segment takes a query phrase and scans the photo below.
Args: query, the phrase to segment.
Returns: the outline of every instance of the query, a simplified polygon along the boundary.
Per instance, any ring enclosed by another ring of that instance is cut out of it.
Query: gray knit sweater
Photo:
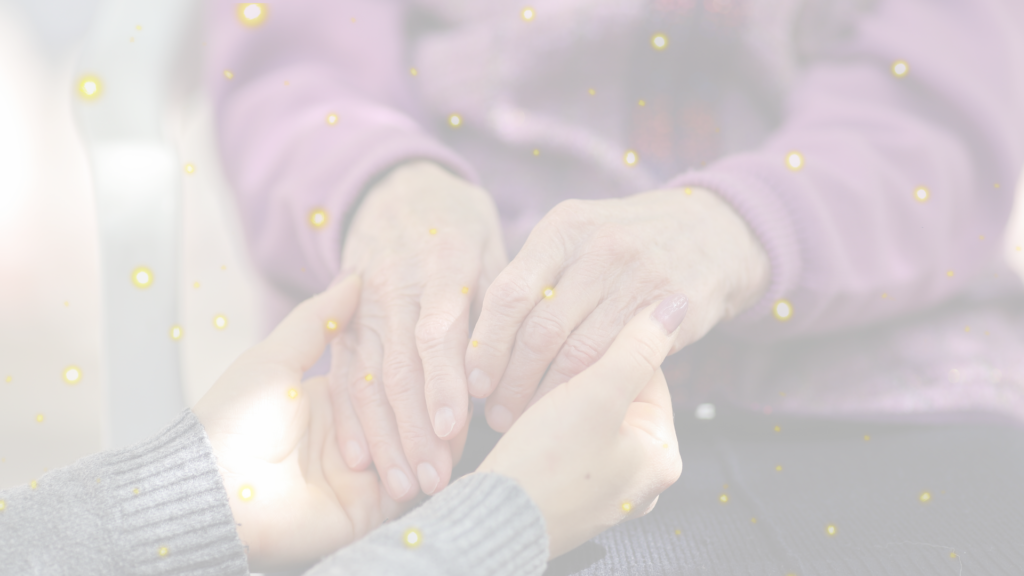
[[[177,421],[151,439],[130,448],[99,453],[47,474],[32,483],[0,492],[0,575],[183,575],[192,576],[248,574],[245,550],[239,538],[213,453],[202,426],[188,410]],[[314,576],[419,574],[424,575],[539,575],[544,571],[549,550],[542,514],[513,480],[493,474],[472,474],[457,481],[423,505],[397,521],[387,523],[359,541],[322,560],[307,574]],[[420,539],[416,547],[407,546],[403,536],[414,527]]]

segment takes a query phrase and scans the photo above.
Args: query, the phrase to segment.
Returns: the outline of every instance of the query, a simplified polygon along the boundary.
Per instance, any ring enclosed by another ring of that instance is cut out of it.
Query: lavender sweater
[[[430,159],[490,190],[501,212],[506,244],[514,254],[542,215],[564,198],[616,198],[660,186],[703,186],[725,198],[753,229],[771,258],[772,282],[763,300],[732,323],[732,331],[766,340],[841,331],[921,310],[963,293],[999,268],[999,243],[1024,153],[1024,3],[1008,0],[536,0],[529,21],[519,1],[395,0],[296,0],[268,5],[268,18],[258,27],[241,25],[235,2],[211,3],[207,71],[215,98],[224,160],[237,193],[254,256],[273,281],[298,296],[324,288],[338,269],[346,216],[370,182],[392,166],[414,159]],[[795,315],[787,324],[774,321],[770,307],[782,297],[792,303]],[[328,224],[316,230],[307,223],[312,210],[326,209]],[[799,171],[786,165],[792,151],[804,159]],[[626,151],[637,153],[635,167],[623,162]],[[659,51],[651,40],[657,33],[668,41]],[[928,189],[926,202],[915,197],[920,187]]]

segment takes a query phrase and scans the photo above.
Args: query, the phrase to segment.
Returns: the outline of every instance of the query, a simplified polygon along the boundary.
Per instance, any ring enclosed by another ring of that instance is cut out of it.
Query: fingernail
[[[662,324],[668,333],[673,333],[679,326],[683,320],[686,314],[688,306],[688,300],[682,293],[665,298],[652,313],[652,318]]]
[[[487,419],[491,428],[499,432],[505,432],[511,427],[512,421],[512,415],[508,409],[500,405],[493,405],[487,411]]]
[[[363,451],[359,443],[353,440],[350,440],[345,443],[344,452],[345,461],[349,468],[354,469],[360,465],[363,457]]]
[[[393,497],[397,499],[405,495],[409,490],[410,486],[410,482],[407,476],[398,468],[392,468],[387,474],[389,487]]]
[[[439,476],[435,469],[430,463],[424,462],[417,467],[417,473],[420,485],[424,493],[431,494],[435,491],[440,481]]]
[[[468,386],[470,394],[478,398],[484,398],[490,392],[490,378],[481,369],[477,368],[470,373],[468,380]]]
[[[451,433],[454,428],[456,423],[454,413],[452,409],[447,407],[442,407],[435,413],[434,426],[435,434],[440,438],[445,438]]]

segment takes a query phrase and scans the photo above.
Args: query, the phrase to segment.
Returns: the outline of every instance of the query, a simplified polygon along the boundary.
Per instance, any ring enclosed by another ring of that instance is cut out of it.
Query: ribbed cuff
[[[175,422],[153,438],[132,447],[100,454],[97,464],[97,483],[104,487],[99,494],[105,499],[106,521],[111,528],[112,550],[127,574],[150,575],[248,575],[245,549],[238,536],[226,493],[208,440],[201,424],[191,411],[185,411]]]
[[[514,480],[495,474],[475,473],[459,479],[416,510],[379,528],[363,539],[331,556],[313,569],[305,576],[368,575],[385,576],[410,574],[468,576],[538,576],[545,570],[549,552],[549,542],[542,513]]]

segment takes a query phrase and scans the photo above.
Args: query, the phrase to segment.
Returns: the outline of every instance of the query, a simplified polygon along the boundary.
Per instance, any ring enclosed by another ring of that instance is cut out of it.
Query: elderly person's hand
[[[731,317],[757,300],[770,278],[767,256],[743,220],[722,200],[708,191],[696,188],[653,191],[622,199],[589,201],[571,200],[560,203],[536,226],[521,251],[489,287],[465,357],[470,395],[487,399],[486,416],[491,428],[505,432],[532,402],[600,359],[628,319],[641,309],[666,295],[681,293],[689,297],[690,313],[673,340],[672,353],[702,337],[718,322]],[[427,390],[429,403],[431,394],[440,394],[440,386]],[[450,379],[450,386],[461,386],[461,379]]]
[[[507,263],[496,208],[487,193],[431,163],[419,162],[397,167],[369,191],[354,216],[345,241],[342,269],[360,274],[365,279],[359,308],[346,335],[332,347],[331,392],[335,409],[338,440],[349,468],[364,469],[373,461],[392,498],[406,502],[421,491],[431,495],[448,484],[453,464],[464,444],[469,405],[464,366],[471,314],[479,311],[484,290]]]
[[[551,558],[571,549],[622,520],[645,514],[654,508],[658,495],[678,479],[682,467],[673,420],[671,399],[660,365],[675,341],[676,332],[687,311],[687,299],[677,294],[641,311],[623,328],[602,358],[531,406],[501,440],[477,470],[498,473],[516,479],[543,514],[550,541]]]
[[[241,540],[247,546],[250,568],[262,571],[309,564],[358,538],[401,512],[400,506],[387,496],[374,470],[356,472],[347,467],[338,451],[325,378],[302,381],[302,374],[320,357],[329,341],[346,325],[358,301],[360,282],[355,275],[300,305],[263,341],[237,359],[193,409],[212,443]]]

